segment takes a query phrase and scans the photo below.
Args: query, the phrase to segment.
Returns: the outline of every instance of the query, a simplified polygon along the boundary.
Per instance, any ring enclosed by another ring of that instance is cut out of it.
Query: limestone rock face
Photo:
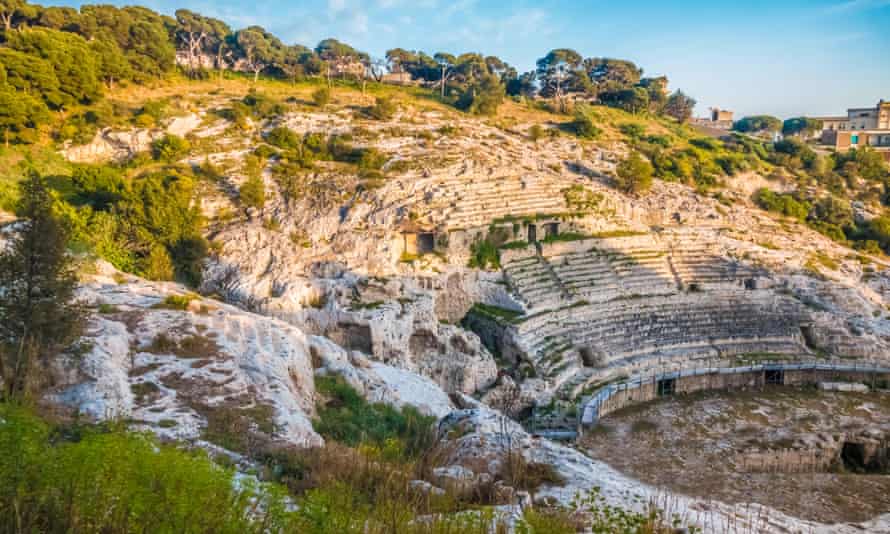
[[[66,378],[50,395],[51,399],[97,419],[128,417],[159,435],[183,439],[200,439],[208,418],[225,412],[244,414],[260,429],[275,428],[270,438],[301,446],[321,445],[322,440],[312,429],[310,419],[314,412],[314,383],[310,355],[310,338],[295,327],[274,319],[257,315],[214,301],[192,299],[187,309],[167,309],[163,303],[166,296],[185,294],[176,284],[151,283],[133,278],[121,285],[103,276],[79,289],[81,299],[106,311],[93,317],[84,340],[91,348],[84,356],[70,358],[61,365],[60,375]],[[314,350],[329,350],[324,345]]]
[[[62,151],[64,157],[68,160],[75,163],[95,163],[111,161],[125,161],[137,153],[149,150],[152,142],[163,136],[163,131],[157,130],[139,129],[125,132],[108,129],[98,131],[90,143],[84,145],[70,146]]]
[[[142,128],[123,131],[117,131],[110,128],[106,128],[98,131],[91,142],[84,145],[67,146],[62,151],[62,155],[69,161],[76,163],[93,163],[126,161],[138,153],[148,151],[154,141],[168,134],[176,135],[182,137],[196,130],[202,122],[202,116],[196,113],[191,113],[184,116],[172,118],[164,128],[156,128],[150,129]]]
[[[493,357],[475,335],[456,326],[438,323],[433,308],[433,299],[427,294],[417,293],[410,302],[406,296],[402,300],[374,301],[364,304],[358,302],[349,307],[341,307],[333,300],[324,310],[307,310],[290,315],[289,320],[307,330],[327,337],[346,348],[363,352],[376,361],[417,373],[433,381],[447,392],[473,393],[490,385],[496,377],[497,369]]]
[[[440,418],[450,413],[454,407],[448,395],[434,382],[415,373],[368,359],[358,351],[346,351],[324,337],[311,337],[310,350],[317,367],[316,376],[339,375],[370,402],[380,402],[399,407],[406,405],[415,407],[422,413]]]

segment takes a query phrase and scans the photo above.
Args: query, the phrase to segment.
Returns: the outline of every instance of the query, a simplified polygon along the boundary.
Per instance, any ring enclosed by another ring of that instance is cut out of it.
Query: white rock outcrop
[[[132,278],[121,284],[103,276],[79,289],[80,297],[99,312],[91,320],[83,342],[91,347],[85,356],[68,358],[61,374],[68,378],[50,395],[53,399],[98,419],[126,417],[163,436],[182,439],[199,439],[208,414],[220,409],[270,421],[256,421],[273,425],[272,438],[300,446],[320,445],[324,442],[312,428],[315,394],[310,352],[311,338],[295,327],[275,319],[254,314],[214,301],[197,298],[190,302],[187,309],[172,309],[164,304],[166,296],[186,294],[182,288],[174,284],[152,283]]]

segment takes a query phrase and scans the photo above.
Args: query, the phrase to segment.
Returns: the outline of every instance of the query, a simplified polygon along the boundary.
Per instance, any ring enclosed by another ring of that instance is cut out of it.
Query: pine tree
[[[53,212],[53,199],[45,182],[35,171],[20,185],[22,194],[19,214],[23,220],[19,231],[13,234],[0,255],[0,372],[3,382],[2,398],[21,398],[32,391],[41,378],[38,371],[74,341],[82,330],[84,319],[83,308],[73,299],[77,281],[72,265],[72,260],[66,251],[66,231]]]

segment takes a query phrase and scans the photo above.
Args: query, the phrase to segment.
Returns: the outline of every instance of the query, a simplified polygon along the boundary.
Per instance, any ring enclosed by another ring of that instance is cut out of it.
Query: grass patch
[[[565,242],[585,240],[590,238],[590,235],[573,232],[564,232],[566,233],[561,233],[550,235],[543,239],[542,242],[547,244],[559,242]]]
[[[590,235],[589,238],[603,239],[607,238],[630,237],[637,236],[646,235],[646,232],[629,230],[612,230],[610,231],[598,232]]]
[[[839,264],[836,260],[824,253],[820,252],[812,252],[809,256],[807,262],[808,266],[816,265],[820,265],[831,270],[838,270]],[[814,270],[818,271],[818,269],[809,269]]]
[[[162,332],[157,334],[150,344],[142,350],[145,352],[156,354],[168,354],[177,356],[182,358],[197,359],[216,358],[221,355],[221,347],[212,339],[204,335],[196,334],[183,337],[178,340],[165,333]]]
[[[202,439],[231,451],[247,454],[253,453],[265,445],[277,429],[274,419],[274,410],[271,405],[260,403],[245,407],[226,404],[212,406],[198,403],[193,405],[194,409],[206,419],[206,426],[202,432]]]
[[[200,298],[196,295],[192,294],[187,294],[185,295],[169,295],[164,298],[164,300],[152,306],[155,309],[164,309],[184,311],[188,309],[191,301]]]
[[[120,310],[114,305],[106,303],[100,303],[97,309],[98,313],[103,314],[111,314],[116,313]]]
[[[469,313],[476,313],[501,323],[515,323],[517,319],[523,315],[523,313],[518,311],[482,303],[475,303]]]
[[[0,509],[7,518],[5,532],[182,532],[184,524],[203,532],[221,533],[297,531],[280,489],[266,484],[233,484],[233,470],[216,467],[203,451],[189,451],[173,445],[161,443],[147,434],[126,432],[122,425],[92,425],[65,421],[48,422],[22,408],[0,403],[0,481]]]
[[[504,250],[519,250],[523,249],[528,248],[529,244],[527,241],[518,240],[520,241],[514,241],[510,242],[500,245],[499,249]]]
[[[365,443],[380,446],[397,446],[407,458],[416,456],[430,448],[434,439],[433,424],[436,418],[423,415],[413,407],[405,406],[401,410],[382,403],[369,403],[340,377],[317,377],[316,382],[316,390],[322,398],[317,404],[318,417],[312,422],[315,430],[325,438],[351,446],[357,446]]]

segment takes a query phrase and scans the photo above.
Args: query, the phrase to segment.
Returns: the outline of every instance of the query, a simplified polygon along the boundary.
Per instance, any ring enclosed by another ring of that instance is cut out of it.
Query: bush
[[[500,269],[499,255],[498,248],[492,241],[485,239],[471,245],[471,254],[468,266],[472,268],[487,269]]]
[[[890,248],[890,217],[883,215],[870,220],[868,226],[869,232],[872,238],[872,243],[876,241],[876,242],[886,249]],[[870,253],[874,253],[874,247],[871,247]]]
[[[633,152],[630,157],[619,164],[616,170],[617,174],[616,183],[617,188],[625,193],[636,194],[646,191],[651,188],[654,170],[652,165],[647,161],[641,157],[639,153]]]
[[[160,309],[167,309],[184,311],[188,309],[191,301],[195,298],[193,295],[185,294],[187,295],[169,295],[161,302],[155,305],[154,307]]]
[[[627,137],[632,140],[638,139],[642,138],[645,134],[646,129],[643,125],[636,123],[624,123],[619,126],[619,130]]]
[[[391,97],[377,97],[374,105],[369,109],[368,114],[371,117],[377,120],[389,120],[393,118],[398,108],[396,104]]]
[[[358,164],[360,169],[373,170],[379,170],[383,167],[387,160],[387,155],[374,148],[367,148],[362,151]]]
[[[586,139],[596,139],[601,135],[602,130],[594,124],[590,116],[583,109],[576,112],[573,122],[571,124],[572,131],[579,137]]]
[[[145,278],[158,281],[168,281],[174,279],[174,267],[170,257],[165,247],[159,244],[154,244],[144,261],[143,273]]]
[[[327,87],[322,87],[312,92],[312,100],[316,106],[320,107],[324,107],[328,105],[331,100],[331,90]]]
[[[485,75],[479,80],[472,83],[463,90],[455,105],[459,109],[475,115],[495,115],[505,96],[505,86],[497,76],[489,75]]]
[[[535,124],[530,127],[529,132],[529,137],[533,142],[537,142],[539,140],[544,137],[545,133],[544,129],[540,124]]]
[[[765,210],[778,213],[803,221],[807,218],[811,208],[809,203],[796,200],[792,195],[775,193],[765,188],[761,188],[755,193],[754,200],[756,204]]]
[[[721,148],[722,144],[719,140],[707,137],[698,138],[692,139],[688,142],[692,145],[705,150],[717,150]]]
[[[242,104],[247,107],[247,111],[255,118],[259,120],[280,116],[287,110],[281,103],[266,95],[258,92],[252,88],[249,93],[242,100]],[[245,111],[239,109],[239,113]]]
[[[409,458],[428,450],[434,439],[432,428],[436,418],[422,415],[414,407],[406,406],[400,410],[383,403],[370,404],[340,377],[317,377],[316,382],[316,391],[325,398],[317,407],[318,418],[312,422],[315,430],[324,437],[352,446],[366,443],[382,446],[393,440],[397,441],[402,452]]]
[[[188,141],[178,136],[172,134],[168,134],[152,143],[152,155],[157,160],[168,162],[173,162],[187,155],[190,149],[190,145]]]
[[[200,285],[203,275],[204,261],[208,254],[209,246],[207,240],[200,236],[190,236],[179,240],[173,248],[172,258],[174,262],[177,277],[185,283],[195,287]]]
[[[262,179],[258,177],[251,177],[239,187],[239,200],[242,205],[247,208],[263,209],[265,201],[265,187]]]
[[[301,138],[292,130],[284,126],[280,126],[272,129],[266,136],[266,141],[272,145],[287,150],[299,149],[302,144]],[[256,155],[259,157],[264,157],[259,154]]]

